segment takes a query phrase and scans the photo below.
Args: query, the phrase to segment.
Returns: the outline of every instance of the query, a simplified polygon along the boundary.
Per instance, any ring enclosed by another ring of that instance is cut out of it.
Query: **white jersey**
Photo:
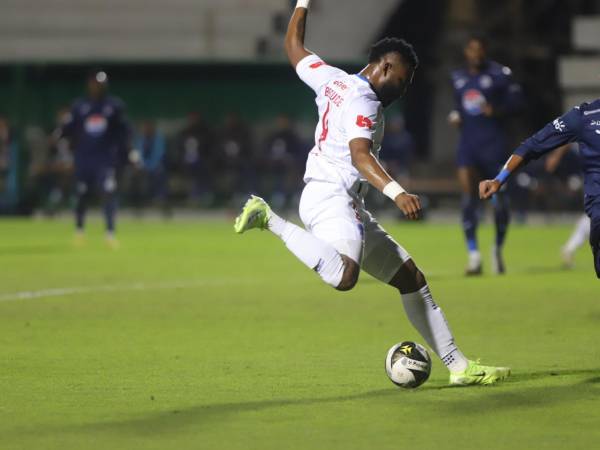
[[[313,180],[341,184],[347,191],[356,189],[358,182],[365,181],[352,163],[349,142],[356,138],[365,138],[373,141],[372,150],[373,154],[378,157],[384,130],[383,107],[366,79],[358,75],[350,75],[340,69],[327,65],[317,55],[311,55],[302,59],[296,67],[297,75],[315,91],[319,117],[319,122],[315,132],[315,147],[309,152],[304,179],[305,183]]]

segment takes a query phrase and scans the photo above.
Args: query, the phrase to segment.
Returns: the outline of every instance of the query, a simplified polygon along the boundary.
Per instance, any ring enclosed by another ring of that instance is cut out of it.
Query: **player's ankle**
[[[448,354],[442,358],[442,361],[446,366],[451,373],[462,373],[467,369],[469,365],[469,361],[462,352],[458,349],[454,349]]]

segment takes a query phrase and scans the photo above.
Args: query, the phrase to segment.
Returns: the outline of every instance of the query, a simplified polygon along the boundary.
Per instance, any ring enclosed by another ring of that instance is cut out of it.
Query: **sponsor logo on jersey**
[[[557,118],[553,122],[554,128],[558,131],[563,133],[566,128],[566,126],[563,121]]]
[[[106,130],[108,126],[108,122],[104,116],[99,114],[91,114],[85,121],[85,129],[87,133],[93,136],[99,136],[103,134]]]
[[[595,109],[597,110],[584,111],[583,113],[585,116],[593,114],[600,113],[600,109]]]
[[[371,119],[362,115],[358,115],[356,123],[359,127],[363,128],[367,128],[371,129],[373,127],[373,123]]]
[[[595,130],[596,134],[599,134],[600,136],[600,130]]]
[[[464,110],[471,115],[480,115],[483,111],[483,107],[486,103],[486,99],[480,91],[476,89],[467,89],[463,94],[462,102]]]
[[[314,63],[309,66],[312,69],[316,69],[322,66],[326,65],[327,64],[323,61],[319,61]]]
[[[600,120],[592,120],[590,123],[591,126],[600,126]]]

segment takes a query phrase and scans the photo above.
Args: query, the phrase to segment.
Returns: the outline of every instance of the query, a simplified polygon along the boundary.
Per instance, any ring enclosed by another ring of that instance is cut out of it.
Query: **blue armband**
[[[504,184],[508,178],[511,174],[511,173],[508,169],[504,168],[495,178],[495,180],[501,182],[499,183]]]

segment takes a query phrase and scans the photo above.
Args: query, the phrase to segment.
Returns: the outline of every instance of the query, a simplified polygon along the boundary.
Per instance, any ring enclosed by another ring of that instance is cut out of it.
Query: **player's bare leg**
[[[418,269],[413,260],[409,258],[400,268],[388,284],[399,290],[401,295],[405,310],[409,320],[450,371],[450,384],[457,385],[492,384],[502,380],[510,375],[510,369],[502,367],[483,366],[476,362],[467,359],[454,342],[454,338],[441,308],[435,303],[423,273]]]
[[[468,276],[480,275],[482,272],[482,261],[477,239],[477,234],[479,207],[478,182],[480,178],[476,169],[472,167],[459,167],[457,174],[462,193],[462,224],[468,251],[468,262],[465,274]]]

